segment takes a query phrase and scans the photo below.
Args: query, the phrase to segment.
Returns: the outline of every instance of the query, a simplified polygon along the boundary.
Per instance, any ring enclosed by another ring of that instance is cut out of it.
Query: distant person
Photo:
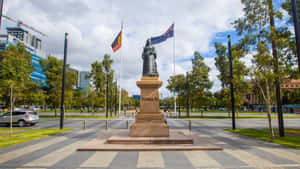
[[[163,114],[164,121],[167,125],[167,121],[166,112],[168,110],[164,109]]]

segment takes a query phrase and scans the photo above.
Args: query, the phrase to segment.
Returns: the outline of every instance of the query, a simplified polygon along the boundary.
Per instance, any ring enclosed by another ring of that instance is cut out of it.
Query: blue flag
[[[174,35],[174,22],[165,33],[160,36],[155,37],[151,37],[151,43],[152,45],[160,43],[165,41],[169,38],[173,37]]]

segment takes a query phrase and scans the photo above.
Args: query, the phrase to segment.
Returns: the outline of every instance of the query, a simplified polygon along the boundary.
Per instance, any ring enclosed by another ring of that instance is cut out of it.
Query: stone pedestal
[[[140,110],[136,116],[136,118],[135,122],[130,128],[130,136],[133,137],[168,137],[169,135],[169,129],[167,125],[164,121],[163,115],[160,111],[158,90],[161,86],[162,85],[162,81],[158,81],[158,77],[143,77],[141,81],[136,82],[137,86],[141,89]]]

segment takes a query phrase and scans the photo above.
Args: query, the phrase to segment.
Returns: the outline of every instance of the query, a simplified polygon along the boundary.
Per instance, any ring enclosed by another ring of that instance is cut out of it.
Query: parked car
[[[227,111],[227,109],[225,108],[219,108],[219,111]]]
[[[29,110],[21,111],[23,110],[20,110],[12,112],[12,120],[13,124],[18,124],[19,127],[22,127],[26,125],[34,125],[39,122],[39,116],[36,112]],[[3,123],[9,125],[10,123],[10,112],[9,112],[2,114],[0,117],[0,123]]]

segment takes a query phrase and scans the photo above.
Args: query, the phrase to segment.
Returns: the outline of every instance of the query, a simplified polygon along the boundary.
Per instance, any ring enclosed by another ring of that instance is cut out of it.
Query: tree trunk
[[[271,100],[270,96],[269,85],[268,80],[266,80],[266,87],[267,101],[268,117],[269,130],[270,130],[271,137],[273,140],[274,136],[274,132],[272,127],[272,123],[271,110]]]
[[[11,85],[10,94],[10,133],[9,134],[11,138],[12,135],[12,117],[13,103],[13,88]]]
[[[56,106],[54,106],[55,117],[57,117],[57,115]]]

